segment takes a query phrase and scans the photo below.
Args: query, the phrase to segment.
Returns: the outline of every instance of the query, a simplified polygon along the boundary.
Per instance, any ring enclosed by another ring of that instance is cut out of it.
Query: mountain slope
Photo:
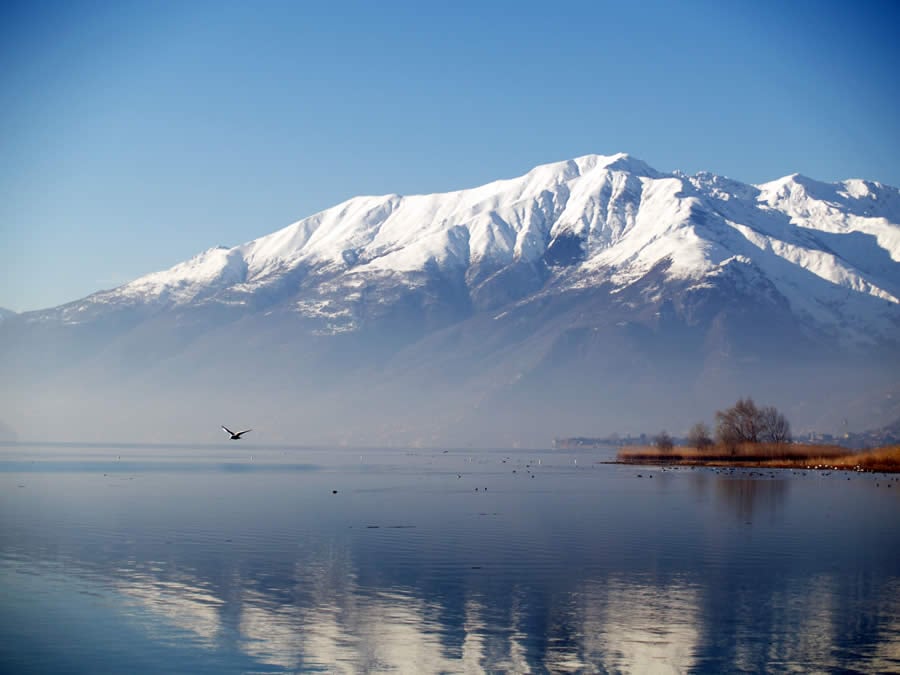
[[[74,303],[9,319],[0,328],[0,368],[22,391],[41,384],[68,391],[80,382],[94,382],[98,391],[135,383],[155,403],[174,389],[196,389],[197,395],[228,404],[228,373],[241,368],[264,409],[278,390],[272,425],[282,427],[285,401],[302,401],[322,419],[344,420],[349,437],[307,427],[308,438],[353,441],[465,441],[454,428],[477,418],[472,428],[517,441],[592,430],[594,425],[626,420],[615,408],[633,412],[629,425],[678,424],[679,415],[709,415],[719,396],[771,391],[813,421],[843,403],[826,404],[822,381],[839,383],[855,401],[893,371],[900,333],[900,191],[860,179],[825,185],[797,174],[755,187],[710,174],[662,174],[634,157],[590,155],[536,168],[523,176],[466,190],[434,195],[358,197],[241,246],[211,249],[179,265]],[[548,429],[535,422],[544,416],[570,427]],[[601,400],[609,422],[590,417]],[[785,387],[784,369],[790,368],[799,380]],[[597,392],[601,380],[620,394]]]

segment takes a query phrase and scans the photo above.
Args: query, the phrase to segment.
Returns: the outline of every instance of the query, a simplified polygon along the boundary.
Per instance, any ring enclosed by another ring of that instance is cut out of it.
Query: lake
[[[900,672],[900,482],[893,476],[819,471],[664,469],[606,464],[612,450],[315,449],[258,447],[244,440],[221,446],[5,445],[0,455],[0,671],[17,673],[458,672]]]

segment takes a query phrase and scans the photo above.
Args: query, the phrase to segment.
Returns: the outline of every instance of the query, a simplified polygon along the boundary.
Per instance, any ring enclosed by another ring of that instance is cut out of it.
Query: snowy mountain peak
[[[317,426],[323,438],[369,444],[395,438],[434,440],[436,424],[467,444],[472,428],[507,428],[528,422],[539,435],[553,429],[589,428],[602,413],[614,429],[630,414],[637,428],[647,428],[647,413],[687,405],[671,419],[680,424],[748,393],[797,400],[797,409],[833,418],[847,414],[848,401],[822,401],[832,393],[856,397],[867,415],[888,399],[872,399],[872,381],[881,380],[896,389],[900,347],[900,195],[896,188],[858,179],[826,184],[795,174],[756,186],[704,171],[694,175],[658,172],[637,158],[622,154],[584,156],[536,167],[520,176],[441,194],[358,196],[239,246],[211,248],[177,265],[67,305],[0,320],[0,372],[34,379],[37,399],[24,402],[22,385],[6,387],[23,418],[42,408],[48,391],[57,392],[64,411],[80,429],[91,414],[107,429],[111,403],[157,388],[166,424],[180,414],[188,426],[197,425],[196,401],[213,401],[215,429],[222,408],[237,404],[274,429],[293,419],[302,435]],[[134,410],[147,407],[126,405],[119,416],[133,428]],[[48,421],[38,416],[32,427],[43,433]],[[191,392],[188,406],[172,392]],[[235,389],[234,373],[248,374]],[[95,407],[85,396],[100,391]]]
[[[597,155],[592,155],[598,160],[596,165],[610,170],[626,172],[638,176],[649,177],[654,178],[663,175],[651,167],[645,162],[626,153],[618,153],[614,155],[606,157]]]
[[[474,188],[429,195],[356,197],[272,233],[232,248],[215,247],[167,270],[145,276],[101,296],[104,302],[117,301],[186,304],[201,302],[241,302],[265,288],[268,298],[308,288],[318,298],[328,289],[335,311],[348,316],[362,310],[347,298],[357,298],[359,288],[398,284],[413,290],[429,279],[459,279],[473,299],[484,297],[484,284],[502,271],[528,267],[524,289],[538,290],[550,283],[557,292],[609,284],[626,287],[658,268],[671,282],[710,283],[737,262],[748,265],[805,320],[856,337],[895,332],[896,308],[900,292],[900,195],[895,188],[857,179],[829,185],[796,173],[756,187],[703,171],[693,176],[660,173],[641,160],[621,152],[613,155],[589,155],[539,166],[523,175]],[[296,304],[301,315],[318,301]],[[523,289],[510,290],[507,297],[520,297]]]

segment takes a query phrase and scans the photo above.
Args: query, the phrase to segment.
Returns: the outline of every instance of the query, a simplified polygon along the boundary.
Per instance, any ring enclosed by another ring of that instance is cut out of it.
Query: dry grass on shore
[[[850,453],[838,458],[829,461],[830,466],[837,469],[850,470],[860,470],[876,472],[900,472],[900,445],[887,446],[866,451]]]
[[[783,444],[743,444],[733,450],[720,445],[715,445],[702,449],[683,447],[675,447],[668,451],[653,447],[624,447],[617,455],[617,461],[624,463],[647,464],[666,464],[752,466],[764,466],[774,468],[821,468],[883,472],[900,472],[900,446],[889,446],[856,453],[840,446],[826,445]]]

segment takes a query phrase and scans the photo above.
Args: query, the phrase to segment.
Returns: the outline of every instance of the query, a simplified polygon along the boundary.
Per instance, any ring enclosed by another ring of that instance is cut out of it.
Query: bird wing
[[[237,435],[239,436],[248,432],[252,431],[252,429],[249,429],[238,432]]]
[[[221,425],[221,428],[231,435],[233,435],[233,432],[223,425]]]

